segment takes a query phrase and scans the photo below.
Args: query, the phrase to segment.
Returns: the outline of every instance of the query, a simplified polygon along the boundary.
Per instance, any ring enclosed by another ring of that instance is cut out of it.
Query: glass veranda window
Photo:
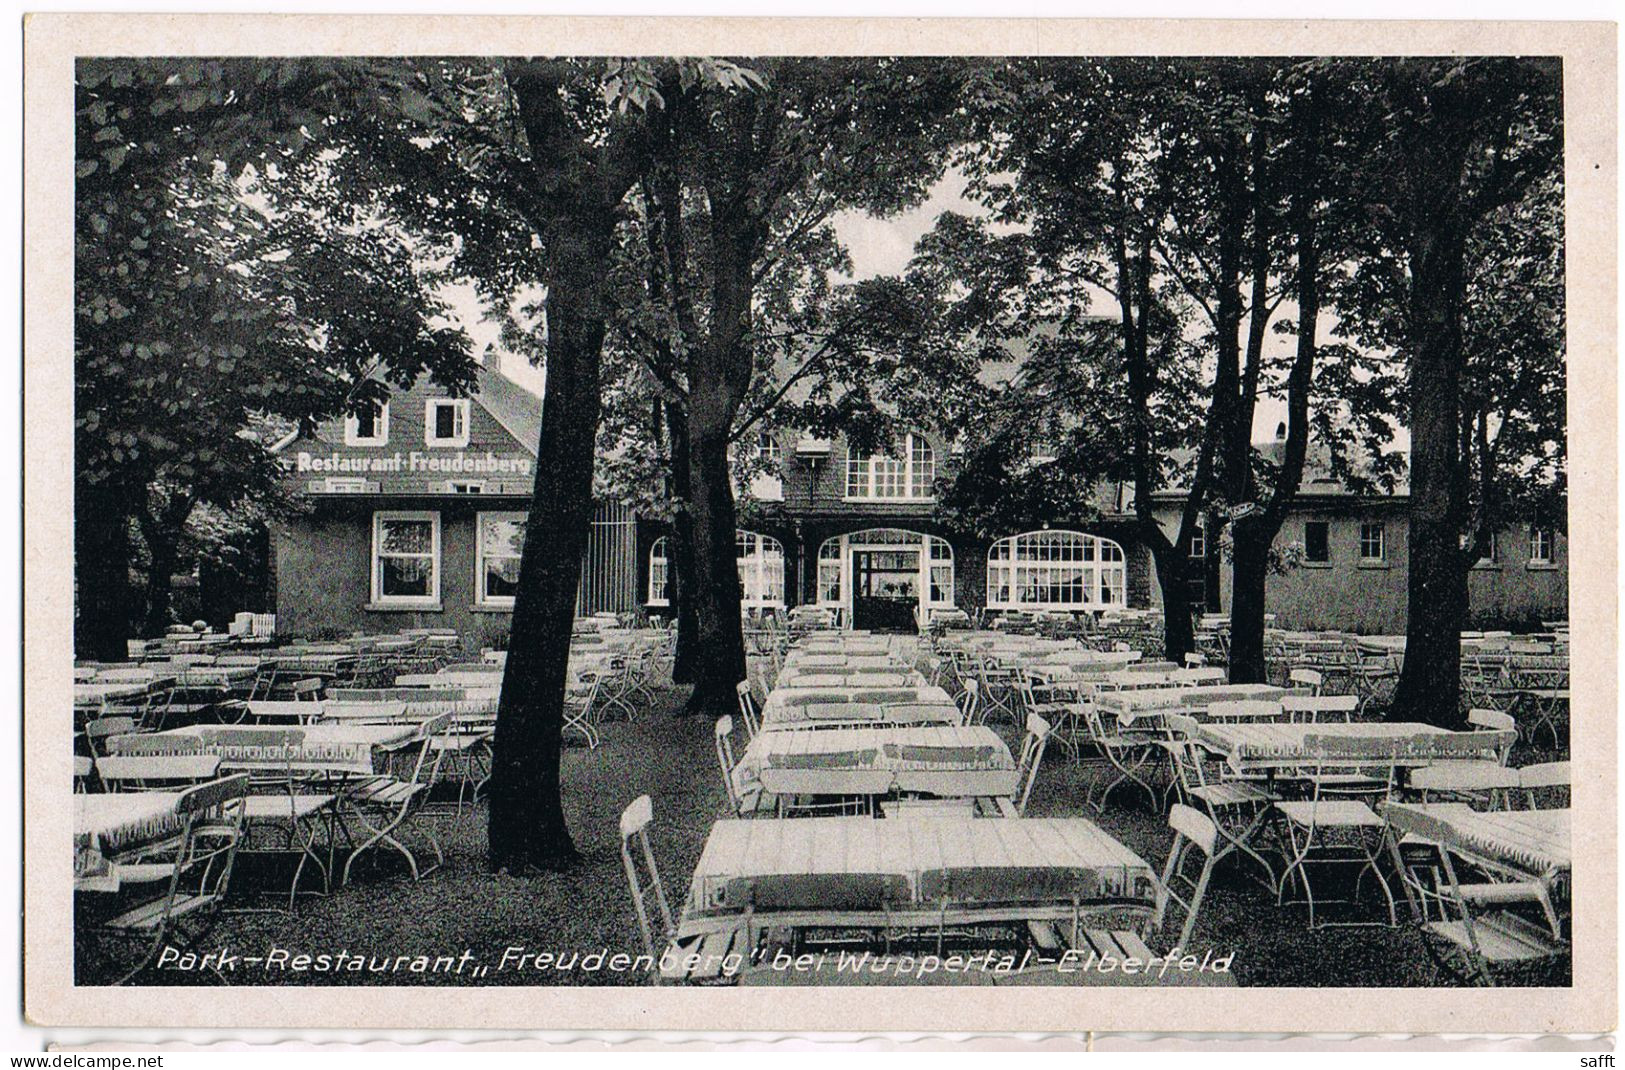
[[[668,574],[669,564],[667,547],[668,543],[667,538],[663,536],[654,541],[650,549],[648,603],[654,605],[669,605],[668,586]]]
[[[736,533],[736,548],[741,587],[741,602],[747,608],[775,607],[784,605],[784,552],[782,544],[775,538],[739,529]]]
[[[1048,530],[1001,538],[990,548],[988,560],[987,603],[991,609],[1073,609],[1126,604],[1126,570],[1123,548],[1113,541],[1073,531]]]

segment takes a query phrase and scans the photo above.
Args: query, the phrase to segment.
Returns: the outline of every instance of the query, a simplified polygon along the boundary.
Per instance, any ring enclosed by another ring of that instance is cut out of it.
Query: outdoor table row
[[[893,688],[873,688],[844,685],[836,687],[777,687],[769,693],[761,711],[763,732],[811,727],[830,727],[871,724],[931,724],[958,725],[962,718],[958,708],[943,688],[930,685]]]
[[[1200,685],[1100,691],[1092,700],[1098,708],[1117,719],[1124,727],[1149,728],[1160,727],[1163,713],[1174,712],[1199,716],[1209,705],[1216,702],[1256,700],[1277,702],[1288,693],[1285,689],[1266,684],[1198,684]]]
[[[881,796],[895,791],[927,794],[944,798],[989,798],[1013,796],[1017,789],[1018,770],[1008,748],[994,731],[982,725],[857,726],[815,731],[766,731],[756,734],[739,762],[742,779],[754,779],[767,794],[775,796]]]
[[[776,682],[781,687],[830,689],[892,687],[917,687],[925,684],[925,679],[919,672],[910,669],[891,668],[860,672],[832,669],[792,670],[781,672]]]
[[[136,849],[160,843],[181,833],[185,822],[176,807],[181,791],[74,795],[74,879],[76,891],[116,892],[120,885],[118,870],[112,859]]]
[[[1561,909],[1569,900],[1572,860],[1570,842],[1570,812],[1568,808],[1524,811],[1478,811],[1463,803],[1386,803],[1382,813],[1396,834],[1410,835],[1456,853],[1481,866],[1541,882]]]
[[[1478,731],[1454,732],[1428,724],[1399,722],[1358,722],[1349,724],[1207,723],[1199,724],[1196,742],[1225,761],[1236,775],[1319,766],[1383,768],[1416,768],[1447,761],[1496,761],[1516,734],[1510,731]]]
[[[1085,970],[1066,977],[1056,961],[1070,949],[1104,948],[1115,956],[1150,954],[1139,934],[1155,905],[1156,881],[1151,865],[1085,818],[977,820],[951,817],[916,816],[887,818],[810,818],[780,821],[721,820],[713,826],[693,875],[671,947],[661,957],[666,980],[755,984],[834,983],[1134,983]],[[941,977],[891,973],[883,951],[866,979],[855,971],[802,969],[737,969],[810,949],[832,929],[848,934],[868,932],[889,951],[913,938],[941,953],[944,933],[984,932],[989,952],[997,939],[1016,944],[997,951],[1021,963],[1004,970],[970,968]],[[1035,949],[1041,965],[1030,964]]]

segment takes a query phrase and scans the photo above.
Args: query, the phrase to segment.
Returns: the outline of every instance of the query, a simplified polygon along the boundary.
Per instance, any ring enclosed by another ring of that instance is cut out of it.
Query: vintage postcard
[[[26,24],[26,1016],[44,1026],[1051,1031],[1597,1032],[1616,1026],[1616,38],[1606,24],[35,15]]]

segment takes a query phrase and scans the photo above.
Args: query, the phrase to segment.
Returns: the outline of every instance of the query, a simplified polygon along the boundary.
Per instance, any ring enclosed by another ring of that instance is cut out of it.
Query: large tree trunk
[[[1297,349],[1288,378],[1286,440],[1268,503],[1262,509],[1232,522],[1232,574],[1229,679],[1234,684],[1267,682],[1267,652],[1265,647],[1266,601],[1270,550],[1301,484],[1307,450],[1310,398],[1317,347],[1321,255],[1317,233],[1319,115],[1311,98],[1299,114],[1299,167],[1292,211],[1295,246],[1295,294],[1298,306]],[[1248,396],[1255,399],[1265,319],[1255,319],[1249,342]],[[1256,250],[1254,312],[1265,298],[1262,282],[1268,263],[1264,250]]]
[[[1229,680],[1233,683],[1260,683],[1266,681],[1266,664],[1264,644],[1266,590],[1269,554],[1274,533],[1264,522],[1247,519],[1232,523],[1232,580],[1230,614]]]
[[[149,635],[161,635],[172,622],[172,581],[179,555],[179,546],[183,527],[193,508],[192,498],[184,495],[177,495],[159,508],[157,517],[145,509],[138,514],[140,529],[147,548],[149,561],[146,586],[147,601],[144,631]]]
[[[672,675],[674,684],[692,683],[696,680],[695,653],[699,646],[698,617],[695,594],[698,584],[695,566],[691,456],[686,417],[680,410],[668,407],[666,417],[671,448],[670,463],[672,495],[675,505],[670,543],[668,586],[677,631]]]
[[[170,624],[174,623],[171,610],[172,580],[178,558],[178,539],[174,533],[158,530],[159,525],[143,523],[140,527],[147,546],[149,563],[146,580],[146,608],[144,630],[147,635],[162,635]]]
[[[719,716],[733,708],[736,684],[747,677],[736,544],[736,514],[727,451],[732,412],[722,413],[714,402],[690,406],[697,414],[691,448],[695,588],[693,594],[697,623],[694,657],[694,688],[686,712]]]
[[[553,254],[561,269],[554,272],[547,291],[547,377],[533,496],[521,558],[521,579],[513,611],[510,642],[500,696],[489,791],[489,867],[517,873],[536,868],[557,868],[577,858],[561,805],[560,772],[564,701],[577,591],[593,508],[592,487],[594,450],[600,414],[599,369],[605,324],[594,271],[609,258],[612,220]]]
[[[1152,552],[1164,603],[1164,658],[1179,664],[1183,663],[1184,656],[1194,650],[1194,632],[1188,592],[1189,560],[1185,552],[1176,543],[1165,546],[1153,542]]]
[[[711,317],[704,342],[690,348],[688,416],[698,643],[694,689],[685,712],[719,716],[735,707],[735,686],[747,677],[736,541],[736,512],[728,450],[739,408],[748,390],[755,365],[751,333],[756,259],[765,231],[750,206],[751,154],[735,144],[728,147],[727,166],[707,170],[705,182],[710,205]],[[734,119],[738,130],[750,131],[755,102],[750,100]]]
[[[1407,643],[1404,664],[1389,718],[1457,728],[1464,718],[1460,709],[1460,632],[1467,613],[1467,584],[1460,543],[1465,503],[1461,501],[1459,429],[1464,238],[1441,220],[1435,233],[1419,235],[1412,243],[1409,324],[1414,344],[1410,362],[1409,401],[1411,448]]]
[[[75,571],[76,589],[75,656],[80,660],[121,661],[127,658],[131,617],[129,571],[130,549],[130,505],[119,493],[75,485]]]

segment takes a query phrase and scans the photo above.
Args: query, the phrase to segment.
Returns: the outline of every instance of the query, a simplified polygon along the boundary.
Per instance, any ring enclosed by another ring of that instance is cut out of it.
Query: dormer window
[[[854,446],[848,451],[845,498],[901,501],[908,500],[930,500],[934,495],[935,465],[934,451],[924,437],[911,432],[904,437],[900,457],[868,453]]]
[[[350,446],[384,446],[388,443],[389,407],[387,402],[372,402],[362,408],[361,412],[345,416],[344,442]]]
[[[469,440],[469,401],[465,399],[430,399],[426,402],[425,423],[425,443],[432,447],[467,447]]]

